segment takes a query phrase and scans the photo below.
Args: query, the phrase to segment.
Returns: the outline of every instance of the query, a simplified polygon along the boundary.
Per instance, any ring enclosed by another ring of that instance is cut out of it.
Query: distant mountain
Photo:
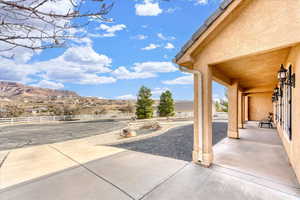
[[[59,90],[36,87],[24,85],[19,83],[11,82],[0,81],[0,97],[3,98],[13,99],[26,98],[37,98],[42,99],[50,97],[79,97],[79,96],[76,92],[65,90]]]

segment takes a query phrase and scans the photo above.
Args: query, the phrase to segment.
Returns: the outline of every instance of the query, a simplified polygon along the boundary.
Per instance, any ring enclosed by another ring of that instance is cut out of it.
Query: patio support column
[[[201,100],[202,87],[201,74],[197,73],[194,73],[194,138],[192,158],[194,162],[200,162],[198,161],[202,159],[202,145],[203,147],[202,127],[201,116],[203,111],[202,110],[202,98]]]
[[[238,91],[238,128],[241,128],[242,130],[243,126],[243,117],[244,113],[243,104],[243,93],[240,91]]]
[[[227,136],[230,138],[237,139],[239,138],[238,125],[238,92],[238,82],[234,82],[231,86],[228,87],[228,109],[228,132]]]
[[[201,164],[207,167],[208,167],[212,164],[213,158],[212,137],[212,68],[207,65],[205,66],[201,66],[202,78],[202,93],[203,113],[203,140],[202,159]]]
[[[245,113],[244,117],[244,121],[248,121],[249,119],[249,113],[248,115],[249,111],[249,106],[248,108],[249,102],[249,98],[250,97],[246,96],[244,98],[244,112],[245,110],[244,115]]]

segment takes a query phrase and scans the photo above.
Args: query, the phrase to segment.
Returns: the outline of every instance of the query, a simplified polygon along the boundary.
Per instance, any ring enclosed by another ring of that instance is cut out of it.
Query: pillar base
[[[243,130],[244,126],[243,124],[239,124],[238,126],[241,130],[242,128]]]
[[[212,151],[211,153],[203,153],[195,151],[193,151],[193,162],[197,164],[199,164],[204,167],[210,167],[213,161],[213,155]]]
[[[198,151],[195,151],[195,149],[192,153],[192,158],[193,162],[198,163],[199,161],[199,155]]]
[[[203,160],[201,161],[201,165],[205,167],[210,167],[213,161],[213,152],[209,152],[211,153],[203,153],[202,156]]]
[[[228,138],[235,139],[239,139],[239,132],[237,131],[228,131],[227,136]]]

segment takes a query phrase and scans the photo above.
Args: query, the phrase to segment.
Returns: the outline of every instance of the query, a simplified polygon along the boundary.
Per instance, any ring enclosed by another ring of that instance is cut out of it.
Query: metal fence
[[[62,121],[74,121],[78,120],[85,121],[94,120],[113,119],[130,118],[133,116],[124,114],[119,114],[117,115],[72,115],[52,116],[41,116],[25,117],[5,118],[0,118],[0,124],[7,124],[22,123],[41,122]]]
[[[134,117],[134,114],[129,114],[120,113],[116,114],[96,115],[72,115],[52,116],[39,116],[25,117],[5,118],[0,118],[0,124],[6,124],[25,123],[38,123],[60,121],[74,121],[78,120],[83,121],[102,120],[109,119],[130,119]],[[174,116],[177,118],[191,118],[193,117],[193,113],[191,112],[179,112]]]

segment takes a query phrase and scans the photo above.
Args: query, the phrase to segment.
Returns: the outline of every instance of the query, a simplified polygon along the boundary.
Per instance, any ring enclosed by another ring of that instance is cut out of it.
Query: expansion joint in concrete
[[[141,200],[145,198],[145,197],[156,189],[163,184],[176,175],[181,171],[188,165],[190,164],[188,163],[186,164],[177,170],[172,174],[169,176],[164,180],[149,191],[140,198],[138,199]]]
[[[56,148],[54,146],[48,145],[48,146],[56,151],[62,155],[66,157],[76,163],[80,166],[82,167],[97,177],[111,185],[116,188],[120,191],[126,195],[130,198],[134,200],[136,199],[128,193],[123,189],[113,183],[107,179],[99,175],[92,170],[85,166],[85,165],[74,159],[68,155]]]
[[[0,169],[2,167],[10,152],[7,152],[3,159],[1,160],[0,165]]]

